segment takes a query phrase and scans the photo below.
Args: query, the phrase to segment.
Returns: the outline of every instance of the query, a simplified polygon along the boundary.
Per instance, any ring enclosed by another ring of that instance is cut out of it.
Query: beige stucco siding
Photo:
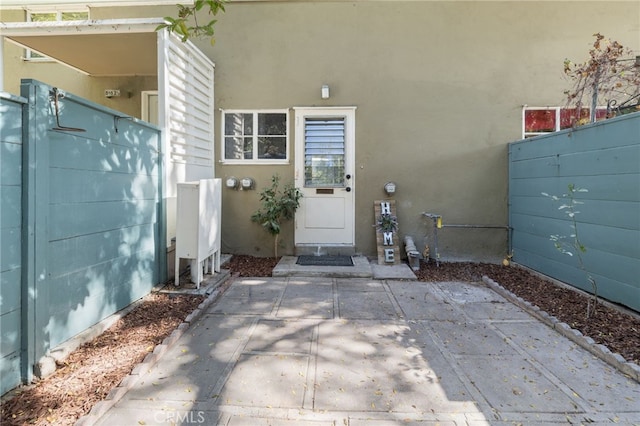
[[[216,26],[216,45],[206,40],[194,41],[216,64],[215,109],[288,109],[298,106],[356,106],[356,251],[372,256],[375,252],[373,201],[384,197],[383,183],[394,180],[401,235],[412,235],[421,250],[429,224],[420,216],[424,210],[442,215],[444,224],[507,225],[507,143],[521,137],[521,106],[563,106],[563,93],[570,85],[561,72],[565,58],[585,61],[596,31],[640,52],[640,2],[587,2],[384,1],[245,1],[229,3]],[[286,182],[293,179],[294,150],[290,151],[291,164],[283,166],[215,164],[217,176],[253,177],[257,183],[256,191],[223,191],[223,251],[272,256],[272,238],[248,219],[258,207],[259,191],[269,185],[271,174],[278,173]],[[507,253],[507,231],[501,230],[445,229],[439,233],[442,258],[499,259]],[[164,16],[174,13],[173,7],[92,8],[93,19]],[[105,84],[66,71],[59,73],[60,86],[84,96],[99,98]],[[293,224],[286,225],[281,253],[293,253]],[[216,114],[216,158],[220,161],[220,113]],[[320,96],[321,84],[329,84],[332,97],[323,101]],[[146,83],[133,84],[135,97],[142,88],[149,88]],[[292,109],[290,141],[293,150],[293,113]],[[50,83],[51,78],[28,75]]]
[[[481,2],[360,2],[287,2],[230,4],[219,22],[215,47],[200,42],[200,47],[216,61],[216,96],[218,108],[286,108],[296,106],[357,106],[356,157],[356,250],[372,255],[375,249],[372,202],[385,196],[382,189],[385,181],[396,181],[400,233],[413,235],[420,246],[428,224],[420,216],[425,210],[443,215],[444,223],[507,225],[507,143],[521,137],[521,105],[561,105],[568,82],[563,79],[562,65],[565,58],[584,59],[596,31],[639,49],[639,7],[637,3]],[[225,242],[237,252],[263,253],[269,249],[265,233],[249,223],[248,216],[257,207],[255,195],[230,191],[225,194]],[[451,258],[496,258],[507,254],[507,232],[502,230],[445,229],[439,234],[441,255]],[[255,176],[259,190],[268,184],[272,167],[218,166],[218,175]],[[320,85],[329,83],[332,95],[327,101],[320,98]],[[293,173],[291,168],[280,167],[279,174]]]

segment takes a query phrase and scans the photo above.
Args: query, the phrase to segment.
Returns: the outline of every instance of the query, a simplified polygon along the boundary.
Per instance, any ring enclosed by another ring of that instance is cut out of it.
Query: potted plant
[[[376,229],[384,233],[389,232],[397,232],[398,228],[398,222],[397,217],[390,214],[381,214],[376,220]]]

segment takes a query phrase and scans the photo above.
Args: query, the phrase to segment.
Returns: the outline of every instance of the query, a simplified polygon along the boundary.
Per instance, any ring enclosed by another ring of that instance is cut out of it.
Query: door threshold
[[[351,245],[329,245],[307,244],[301,244],[295,246],[295,256],[308,255],[315,255],[317,256],[326,255],[338,256],[342,255],[347,256],[352,256],[356,255],[355,246]]]

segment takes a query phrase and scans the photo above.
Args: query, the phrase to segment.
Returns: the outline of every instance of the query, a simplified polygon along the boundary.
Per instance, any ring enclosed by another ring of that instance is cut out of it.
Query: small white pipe
[[[420,264],[419,262],[420,254],[417,250],[414,242],[412,236],[405,236],[404,240],[405,244],[405,249],[408,259],[409,265],[412,270],[416,271],[420,269]]]
[[[405,244],[405,249],[408,255],[409,254],[413,252],[417,253],[418,252],[412,237],[410,236],[405,236],[404,240]]]

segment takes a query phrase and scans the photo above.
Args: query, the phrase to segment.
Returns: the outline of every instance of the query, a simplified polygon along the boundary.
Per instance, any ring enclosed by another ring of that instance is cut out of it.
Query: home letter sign
[[[384,249],[385,257],[385,263],[394,263],[395,258],[395,254],[393,249]]]
[[[383,245],[386,246],[392,246],[393,244],[393,232],[383,232]]]
[[[398,243],[399,239],[397,233],[398,227],[395,204],[395,200],[380,200],[374,202],[374,210],[377,246],[378,260],[378,264],[383,265],[400,264],[400,256]]]

